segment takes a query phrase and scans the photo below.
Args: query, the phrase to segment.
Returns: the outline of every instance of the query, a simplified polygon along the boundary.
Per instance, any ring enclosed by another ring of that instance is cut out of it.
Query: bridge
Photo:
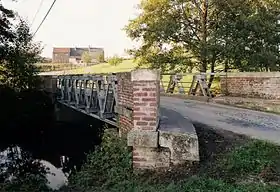
[[[166,89],[163,85],[159,71],[144,69],[141,69],[130,72],[119,73],[108,75],[97,74],[93,75],[65,75],[59,76],[51,75],[42,77],[44,81],[42,88],[51,94],[52,98],[59,104],[73,109],[114,126],[118,128],[120,135],[126,136],[128,141],[127,145],[133,147],[133,166],[136,168],[152,168],[169,167],[173,165],[185,163],[187,161],[199,161],[199,151],[198,138],[193,123],[198,122],[218,129],[231,131],[251,136],[257,138],[264,139],[280,143],[279,139],[280,137],[279,125],[280,119],[278,115],[269,114],[219,105],[208,104],[204,102],[200,102],[162,96],[161,93],[166,92],[172,93],[177,85],[179,92],[184,93],[180,86],[179,82],[181,77],[177,75],[173,75]],[[207,97],[208,91],[210,90],[204,89],[204,84],[198,81],[202,80],[201,75],[195,78],[192,87],[196,89],[199,85]],[[192,89],[190,89],[189,94],[193,94]]]

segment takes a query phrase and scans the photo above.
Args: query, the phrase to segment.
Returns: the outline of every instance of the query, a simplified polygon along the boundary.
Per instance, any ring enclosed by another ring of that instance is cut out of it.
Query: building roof
[[[70,53],[70,48],[53,48],[53,52],[56,53]]]
[[[83,52],[88,51],[92,53],[97,52],[104,52],[104,49],[102,48],[94,48],[90,47],[84,48],[80,47],[76,47],[74,48],[53,48],[53,53],[70,53],[70,56],[73,57],[81,57],[83,53]]]
[[[87,51],[92,52],[90,53],[104,51],[104,49],[102,48],[84,48],[78,47],[80,48],[70,48],[70,56],[79,57],[79,56],[81,57],[83,53]]]

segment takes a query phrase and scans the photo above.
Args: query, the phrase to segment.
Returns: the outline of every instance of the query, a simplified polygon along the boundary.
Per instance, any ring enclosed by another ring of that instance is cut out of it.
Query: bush
[[[131,154],[127,148],[125,140],[111,133],[105,132],[103,137],[103,141],[101,146],[97,148],[93,152],[88,155],[86,163],[82,167],[80,171],[70,177],[69,182],[68,190],[70,189],[76,191],[82,191],[86,189],[93,191],[103,191],[109,188],[116,188],[114,186],[118,185],[123,182],[128,181],[133,177],[131,159]]]
[[[52,190],[47,186],[47,182],[46,175],[50,171],[43,165],[42,165],[40,161],[34,159],[30,153],[20,150],[17,152],[11,152],[14,150],[9,150],[6,161],[0,161],[0,191],[3,192],[14,192],[18,191],[25,192],[43,192],[41,191],[47,192]]]
[[[115,192],[123,191],[160,192],[187,191],[211,191],[230,192],[234,191],[239,192],[252,192],[277,191],[277,186],[266,184],[265,185],[259,181],[253,182],[248,181],[242,183],[238,180],[242,179],[245,181],[248,176],[253,175],[257,176],[265,170],[265,167],[269,166],[273,167],[279,158],[279,147],[262,141],[253,141],[240,148],[235,149],[227,154],[221,156],[214,164],[205,169],[203,173],[193,172],[193,174],[186,174],[186,176],[175,182],[176,178],[170,178],[170,182],[159,178],[160,174],[152,172],[141,174],[134,174],[131,165],[131,154],[126,146],[126,140],[105,132],[101,146],[89,155],[87,161],[79,172],[75,173],[69,180],[69,186],[64,188],[63,191],[98,191],[102,192],[106,191]],[[178,170],[181,171],[185,170],[190,172],[189,168]],[[212,173],[220,173],[217,175]],[[157,178],[158,181],[153,180]]]
[[[123,58],[119,57],[117,55],[113,56],[113,57],[108,59],[108,63],[111,65],[116,66],[121,63],[123,62]]]

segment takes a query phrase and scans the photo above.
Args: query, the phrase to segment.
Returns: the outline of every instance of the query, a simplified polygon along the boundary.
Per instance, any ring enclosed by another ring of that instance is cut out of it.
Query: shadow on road
[[[238,134],[228,131],[224,130],[216,129],[207,125],[196,122],[193,122],[194,125],[196,130],[199,142],[199,149],[201,164],[202,164],[207,161],[208,162],[215,159],[218,155],[223,154],[238,146],[243,144],[247,142],[249,138],[243,135]]]

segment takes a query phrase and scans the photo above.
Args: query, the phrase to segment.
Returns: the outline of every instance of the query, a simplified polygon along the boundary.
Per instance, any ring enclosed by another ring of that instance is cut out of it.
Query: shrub
[[[123,58],[119,57],[117,55],[113,56],[113,57],[108,59],[108,63],[111,65],[116,66],[121,63],[123,62]]]
[[[81,170],[73,175],[69,180],[70,181],[69,188],[78,191],[82,191],[86,189],[101,191],[129,180],[132,176],[131,154],[127,148],[126,144],[126,140],[119,137],[111,133],[105,132],[101,146],[97,147],[93,152],[88,155],[86,163],[82,166]]]

